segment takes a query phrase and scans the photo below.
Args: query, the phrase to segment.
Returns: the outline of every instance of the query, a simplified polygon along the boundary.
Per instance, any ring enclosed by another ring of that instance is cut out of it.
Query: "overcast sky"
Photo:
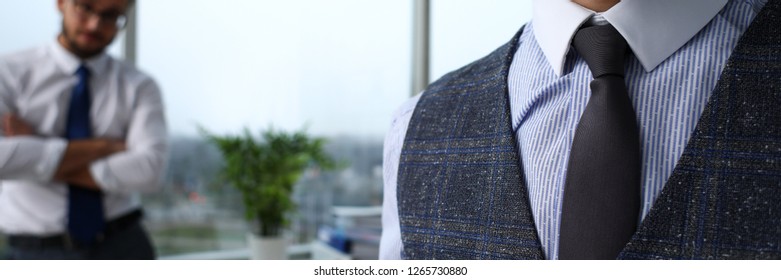
[[[163,89],[171,132],[175,135],[194,135],[198,124],[219,133],[240,131],[242,127],[261,129],[270,126],[286,129],[296,129],[308,124],[310,131],[320,135],[352,135],[379,138],[387,131],[392,113],[410,94],[412,0],[296,0],[274,1],[242,0],[215,1],[207,0],[139,0],[138,66],[154,76]],[[531,16],[531,0],[434,0],[432,7],[432,78],[436,78],[488,53],[508,40]],[[0,0],[0,54],[53,41],[59,29],[60,18],[55,6],[57,0]],[[110,53],[121,54],[120,48],[114,45]]]

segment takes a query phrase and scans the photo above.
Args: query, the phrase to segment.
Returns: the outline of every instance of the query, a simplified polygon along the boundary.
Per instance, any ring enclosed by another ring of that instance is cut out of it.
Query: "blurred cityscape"
[[[239,192],[222,181],[219,174],[222,163],[222,157],[218,150],[204,139],[196,137],[174,137],[170,143],[170,158],[162,191],[142,197],[145,214],[145,224],[151,235],[159,256],[163,257],[194,253],[213,252],[247,248],[248,223],[244,219],[244,213]],[[336,226],[333,210],[334,206],[377,206],[382,204],[382,140],[343,136],[329,138],[325,150],[343,164],[343,168],[335,171],[322,172],[316,168],[308,170],[294,189],[294,197],[299,209],[292,215],[287,237],[295,244],[307,244],[317,238],[318,229]],[[380,230],[380,223],[373,223],[361,230],[370,232],[368,258],[372,258],[373,251],[377,249]],[[0,238],[0,255],[5,249],[5,238]]]

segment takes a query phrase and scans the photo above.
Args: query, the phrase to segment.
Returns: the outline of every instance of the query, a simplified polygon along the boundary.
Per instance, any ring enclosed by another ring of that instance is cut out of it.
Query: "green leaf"
[[[257,233],[266,236],[278,235],[286,224],[288,215],[295,207],[292,197],[293,187],[307,169],[315,167],[324,170],[331,170],[339,167],[335,160],[324,152],[325,139],[309,136],[304,129],[290,133],[270,128],[260,132],[259,137],[255,137],[247,127],[241,135],[218,136],[199,126],[200,133],[220,150],[225,160],[221,170],[221,177],[242,193],[246,219],[257,223]]]

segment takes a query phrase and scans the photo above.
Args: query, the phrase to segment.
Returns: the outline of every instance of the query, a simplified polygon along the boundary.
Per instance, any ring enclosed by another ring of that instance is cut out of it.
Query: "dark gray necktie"
[[[576,129],[570,156],[563,199],[559,255],[559,259],[615,259],[636,231],[640,206],[640,141],[635,113],[628,95],[624,80],[624,62],[628,50],[627,41],[610,25],[584,27],[573,38],[573,47],[587,63],[594,77],[591,83],[591,97]]]

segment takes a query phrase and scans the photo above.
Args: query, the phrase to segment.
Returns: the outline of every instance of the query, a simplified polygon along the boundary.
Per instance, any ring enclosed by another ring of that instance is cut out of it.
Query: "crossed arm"
[[[53,177],[52,180],[71,184],[90,189],[101,189],[92,176],[89,170],[90,165],[95,161],[106,157],[115,153],[121,152],[126,150],[125,142],[121,141],[99,138],[91,139],[69,141]],[[30,136],[35,136],[35,133],[31,126],[16,116],[11,114],[2,115],[2,133],[7,137]]]

